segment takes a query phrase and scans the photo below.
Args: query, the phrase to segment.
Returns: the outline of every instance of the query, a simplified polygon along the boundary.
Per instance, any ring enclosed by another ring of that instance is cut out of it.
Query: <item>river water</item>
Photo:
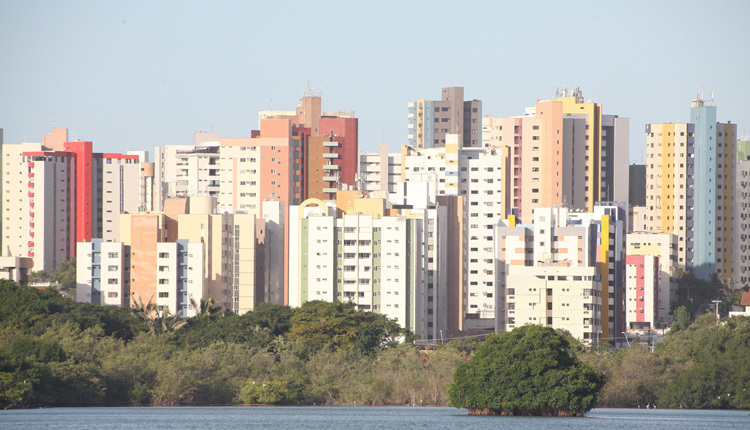
[[[89,408],[62,408],[0,411],[0,430],[58,429],[83,430],[129,429],[140,430],[153,428],[182,430],[199,429],[245,430],[286,429],[334,430],[341,429],[450,429],[473,430],[502,429],[590,429],[594,430],[611,429],[633,430],[638,429],[750,429],[750,418],[747,411],[679,410],[611,409],[595,409],[585,418],[503,417],[468,416],[467,411],[453,408],[410,407],[134,407],[93,407]]]

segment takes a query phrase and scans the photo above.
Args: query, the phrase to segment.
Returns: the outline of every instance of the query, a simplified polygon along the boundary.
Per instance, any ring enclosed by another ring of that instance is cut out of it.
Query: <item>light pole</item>
[[[622,332],[622,333],[625,337],[625,339],[627,343],[629,348],[630,348],[630,346],[629,341],[625,332]]]
[[[722,301],[718,300],[712,300],[712,301],[715,305],[715,309],[716,323],[718,324],[719,317],[718,314],[718,304]]]

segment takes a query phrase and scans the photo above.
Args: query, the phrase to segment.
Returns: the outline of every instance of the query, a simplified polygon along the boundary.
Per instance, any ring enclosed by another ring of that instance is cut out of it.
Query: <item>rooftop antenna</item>
[[[53,121],[52,128],[54,129],[56,126],[56,118],[54,110],[53,113]]]
[[[449,86],[452,87],[452,66],[449,66]]]
[[[384,137],[385,133],[384,132],[384,126],[382,132],[383,130],[383,133],[382,142],[385,143],[385,139]]]
[[[271,97],[270,102],[270,110],[273,111],[273,101]]]

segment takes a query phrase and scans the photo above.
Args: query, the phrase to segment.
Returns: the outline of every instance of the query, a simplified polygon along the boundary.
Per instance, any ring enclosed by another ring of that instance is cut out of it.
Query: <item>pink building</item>
[[[657,320],[659,280],[659,257],[652,255],[627,255],[626,260],[626,300],[625,304],[627,329],[634,330],[654,328],[654,324]]]

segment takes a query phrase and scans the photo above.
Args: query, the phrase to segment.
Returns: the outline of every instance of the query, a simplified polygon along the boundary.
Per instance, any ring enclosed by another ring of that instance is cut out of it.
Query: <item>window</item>
[[[109,267],[108,265],[108,271],[113,272],[111,271],[116,271],[118,270],[118,266],[114,265],[110,265]]]
[[[108,255],[109,258],[119,258],[119,256],[118,252],[109,252]]]
[[[109,278],[108,280],[108,284],[111,285],[117,285],[119,284],[119,280],[115,278]]]
[[[118,292],[108,292],[108,298],[117,298],[118,296]]]
[[[158,295],[159,298],[168,298],[169,296],[169,292],[159,292]]]

